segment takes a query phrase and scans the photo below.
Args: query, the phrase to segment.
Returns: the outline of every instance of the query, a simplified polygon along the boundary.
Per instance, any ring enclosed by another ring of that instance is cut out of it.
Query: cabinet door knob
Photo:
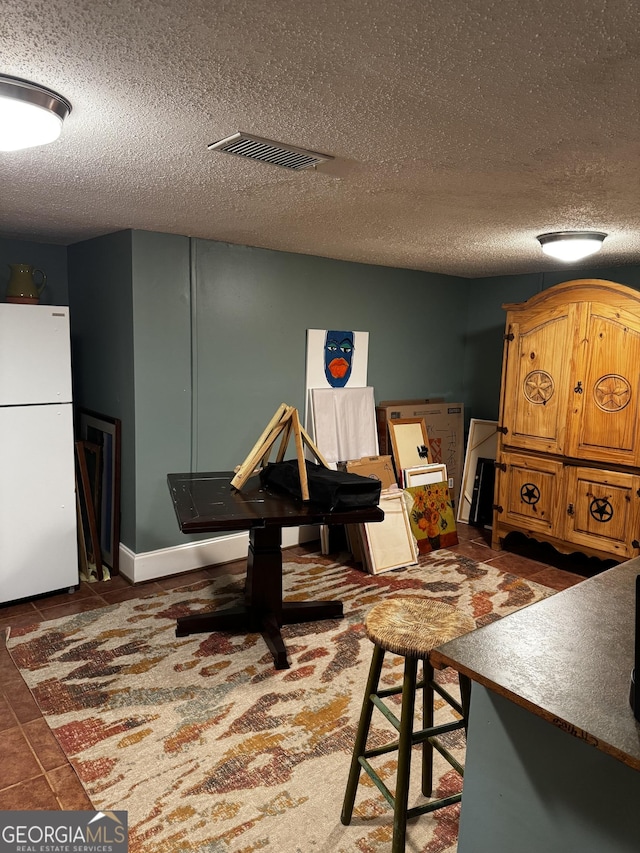
[[[574,393],[581,394],[583,393],[582,381],[578,381],[578,382],[574,389]]]
[[[569,516],[573,516],[575,514],[574,505],[571,503],[570,503],[567,508],[567,513]]]

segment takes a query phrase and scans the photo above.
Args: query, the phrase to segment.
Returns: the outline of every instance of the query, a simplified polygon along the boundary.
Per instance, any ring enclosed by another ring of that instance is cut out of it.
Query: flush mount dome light
[[[542,234],[537,237],[545,254],[565,262],[576,261],[598,252],[607,234],[600,232],[565,231]]]
[[[60,95],[41,86],[15,78],[0,75],[0,151],[8,152],[50,143],[59,137],[64,120],[71,111],[71,104]]]

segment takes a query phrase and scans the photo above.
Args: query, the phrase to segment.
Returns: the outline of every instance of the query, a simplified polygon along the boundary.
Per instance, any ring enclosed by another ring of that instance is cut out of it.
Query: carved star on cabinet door
[[[607,412],[614,412],[622,410],[629,403],[631,396],[631,390],[629,382],[622,376],[615,374],[609,374],[600,378],[595,384],[593,393],[595,401],[599,408]]]
[[[610,521],[614,514],[613,506],[607,498],[594,498],[591,502],[589,506],[590,515],[597,521],[602,522],[606,522]]]
[[[521,488],[520,492],[521,500],[528,505],[536,505],[540,499],[540,490],[534,483],[525,483]]]
[[[535,404],[546,404],[552,396],[554,392],[554,381],[550,374],[545,371],[537,370],[529,373],[524,380],[524,396],[531,402]]]

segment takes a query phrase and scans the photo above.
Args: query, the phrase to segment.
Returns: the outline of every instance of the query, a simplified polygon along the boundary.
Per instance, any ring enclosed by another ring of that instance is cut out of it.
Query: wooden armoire
[[[626,560],[640,553],[640,292],[618,283],[594,279],[566,281],[536,295],[524,303],[503,305],[507,312],[501,388],[492,547],[499,548],[506,534],[515,531],[551,544],[562,553],[581,552],[604,559]]]

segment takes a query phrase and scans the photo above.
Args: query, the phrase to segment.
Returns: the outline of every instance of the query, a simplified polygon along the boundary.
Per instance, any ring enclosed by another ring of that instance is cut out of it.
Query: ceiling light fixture
[[[565,231],[542,234],[537,237],[544,253],[552,257],[565,262],[577,261],[599,251],[607,234],[600,232]]]
[[[41,86],[16,78],[0,75],[0,151],[7,152],[51,143],[60,136],[64,120],[71,111],[71,105],[65,98]]]

